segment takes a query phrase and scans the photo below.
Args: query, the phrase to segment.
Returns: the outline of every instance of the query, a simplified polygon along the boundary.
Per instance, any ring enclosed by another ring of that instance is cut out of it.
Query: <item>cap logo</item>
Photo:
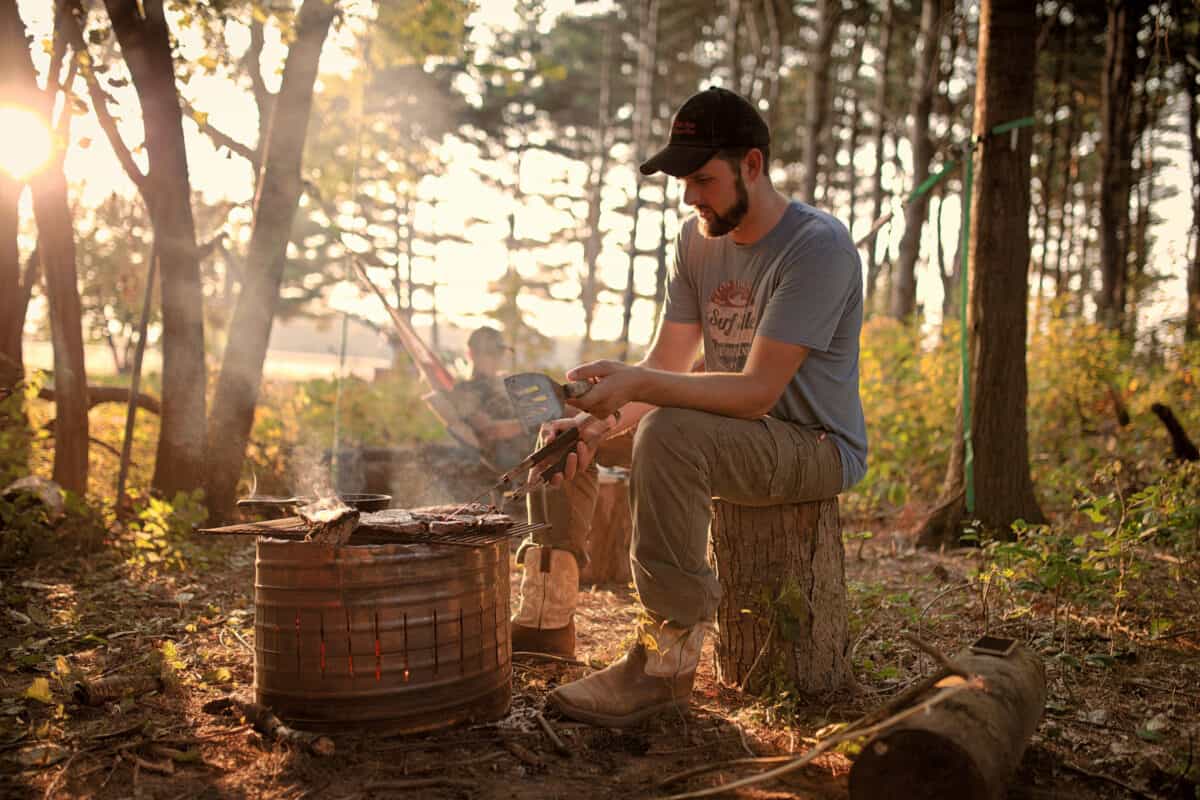
[[[695,135],[697,131],[697,127],[695,122],[690,120],[675,120],[672,127],[672,134]]]

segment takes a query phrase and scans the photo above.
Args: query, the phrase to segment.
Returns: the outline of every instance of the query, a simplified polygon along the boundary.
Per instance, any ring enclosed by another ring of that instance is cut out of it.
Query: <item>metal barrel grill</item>
[[[384,728],[394,732],[420,732],[467,722],[495,720],[507,713],[511,698],[511,662],[509,622],[509,537],[481,536],[451,544],[430,541],[332,546],[273,538],[258,538],[255,577],[255,698],[295,726],[317,730]]]

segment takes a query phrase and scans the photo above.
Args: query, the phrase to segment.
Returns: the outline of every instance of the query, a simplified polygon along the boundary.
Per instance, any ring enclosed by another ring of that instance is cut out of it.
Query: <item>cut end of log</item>
[[[942,798],[989,798],[987,785],[972,760],[963,750],[950,744],[943,738],[921,730],[903,730],[868,743],[856,761],[850,776],[850,797],[857,798],[924,800],[938,800]]]

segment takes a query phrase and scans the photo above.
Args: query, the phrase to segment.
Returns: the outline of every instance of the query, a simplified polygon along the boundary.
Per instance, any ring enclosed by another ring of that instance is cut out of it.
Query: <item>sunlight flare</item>
[[[4,132],[6,146],[0,149],[0,170],[19,180],[24,180],[44,167],[51,154],[51,133],[39,116],[33,110],[19,106],[0,106],[0,131]]]

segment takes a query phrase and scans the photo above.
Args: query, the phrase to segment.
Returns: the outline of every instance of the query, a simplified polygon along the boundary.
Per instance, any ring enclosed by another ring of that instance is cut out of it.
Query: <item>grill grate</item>
[[[548,527],[546,523],[524,523],[512,525],[506,528],[487,531],[473,530],[435,533],[429,532],[398,533],[390,532],[374,532],[369,528],[356,530],[350,540],[349,545],[424,543],[478,547],[487,546],[502,540],[525,536]]]
[[[508,539],[523,537],[549,527],[546,523],[481,522],[459,530],[432,530],[428,514],[423,520],[413,520],[409,517],[407,522],[395,524],[386,511],[364,515],[348,542],[351,546],[419,543],[452,545],[470,547],[483,547]],[[303,541],[308,531],[306,524],[297,516],[280,519],[231,525],[218,528],[200,529],[196,533],[208,535],[251,535],[291,541]]]

